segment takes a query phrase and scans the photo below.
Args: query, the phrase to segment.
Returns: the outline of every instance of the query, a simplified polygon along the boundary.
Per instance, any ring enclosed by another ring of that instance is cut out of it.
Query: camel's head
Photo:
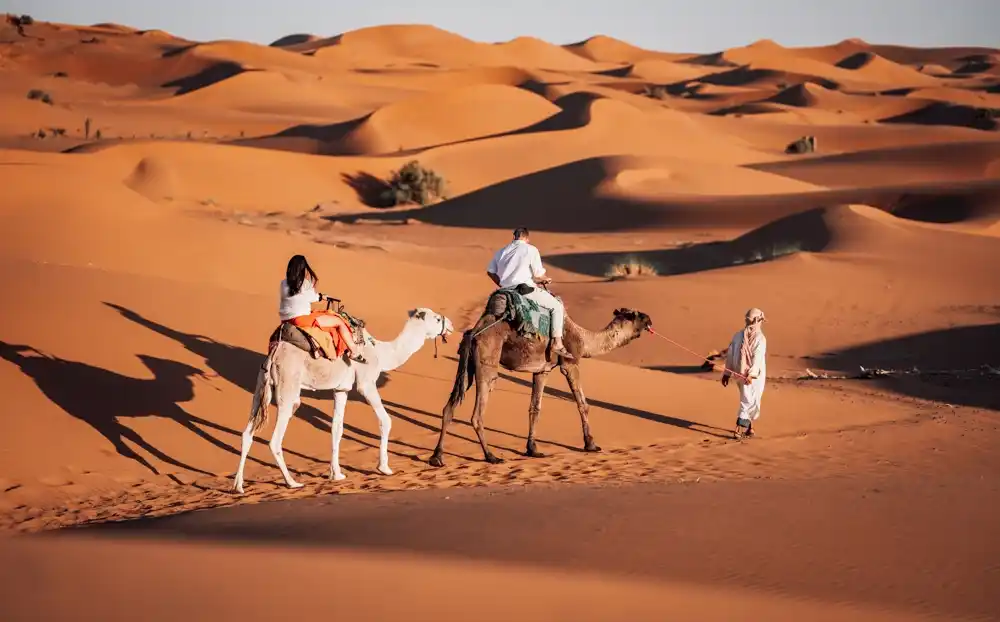
[[[623,325],[630,325],[633,329],[635,338],[638,337],[644,331],[652,328],[652,322],[650,317],[646,314],[642,312],[625,308],[614,310],[614,322]]]
[[[454,328],[450,319],[443,315],[439,314],[428,308],[417,308],[409,311],[409,315],[410,319],[420,322],[425,330],[426,339],[433,339],[441,336],[443,341],[447,342],[447,336],[454,332]]]

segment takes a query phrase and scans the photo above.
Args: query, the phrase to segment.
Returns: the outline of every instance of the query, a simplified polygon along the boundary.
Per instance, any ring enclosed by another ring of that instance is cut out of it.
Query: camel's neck
[[[379,368],[383,371],[391,371],[401,366],[415,353],[423,346],[425,339],[425,334],[420,321],[408,320],[397,337],[391,341],[376,341],[375,349],[379,364]]]
[[[566,325],[581,335],[583,343],[583,357],[598,357],[606,354],[631,342],[634,338],[632,326],[627,324],[617,324],[613,322],[600,331],[591,331],[574,323],[566,317]]]

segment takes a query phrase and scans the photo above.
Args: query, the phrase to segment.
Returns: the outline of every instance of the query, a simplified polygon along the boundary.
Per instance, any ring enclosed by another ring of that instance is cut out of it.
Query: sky
[[[30,14],[38,20],[80,24],[114,22],[142,29],[161,29],[191,40],[239,39],[267,44],[285,35],[303,33],[330,36],[367,26],[404,23],[430,24],[482,42],[502,42],[518,36],[534,36],[559,45],[576,42],[597,34],[615,37],[646,48],[666,51],[707,53],[744,45],[760,39],[771,39],[785,46],[824,45],[855,37],[874,43],[926,46],[950,45],[1000,47],[1000,0],[499,0],[219,0],[0,0],[0,13]]]

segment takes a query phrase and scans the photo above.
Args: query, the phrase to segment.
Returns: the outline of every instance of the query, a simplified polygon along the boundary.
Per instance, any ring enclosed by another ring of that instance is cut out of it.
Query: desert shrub
[[[645,85],[643,88],[642,95],[652,99],[664,100],[669,98],[669,93],[666,87],[655,85]]]
[[[424,206],[428,205],[435,199],[447,199],[446,183],[443,178],[432,170],[424,167],[414,160],[409,162],[393,173],[388,183],[388,188],[382,191],[381,201],[388,206],[393,206],[417,203]]]
[[[617,261],[607,268],[606,277],[613,280],[632,278],[640,276],[656,276],[658,272],[657,268],[653,265],[634,256],[627,256]]]
[[[46,92],[39,89],[33,89],[28,92],[27,99],[40,101],[47,104],[52,105],[53,101],[50,95]]]
[[[804,136],[786,146],[785,153],[788,154],[801,154],[812,153],[817,150],[817,142],[815,136]]]

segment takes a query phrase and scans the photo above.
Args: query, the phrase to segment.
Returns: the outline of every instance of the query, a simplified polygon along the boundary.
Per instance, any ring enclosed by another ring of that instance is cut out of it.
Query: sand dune
[[[597,35],[575,44],[564,46],[568,50],[584,58],[601,63],[611,63],[634,64],[644,61],[662,61],[671,62],[689,58],[693,55],[681,53],[669,53],[644,49],[614,38],[601,35]]]
[[[303,127],[291,128],[270,139],[259,139],[245,143],[264,147],[273,146],[284,139],[292,138],[318,143],[306,149],[312,152],[334,155],[390,154],[458,142],[517,130],[534,124],[559,111],[558,107],[543,98],[521,89],[503,85],[478,85],[444,92],[435,92],[383,107],[362,118],[337,125],[323,128]],[[302,150],[302,140],[292,143]]]
[[[528,36],[487,44],[429,25],[380,25],[329,37],[295,33],[265,45],[232,40],[190,41],[156,30],[36,22],[20,33],[5,23],[0,54],[0,272],[8,294],[0,299],[0,383],[8,406],[0,448],[0,530],[27,532],[233,506],[221,514],[200,513],[144,533],[190,537],[186,547],[80,541],[7,543],[6,618],[113,616],[136,594],[151,619],[168,610],[156,585],[181,567],[194,582],[184,602],[215,606],[199,586],[212,571],[212,595],[246,592],[234,568],[267,567],[294,578],[352,566],[336,586],[366,594],[391,579],[397,598],[378,603],[335,597],[321,606],[356,619],[432,611],[443,620],[477,608],[479,618],[506,618],[532,596],[538,618],[661,617],[787,619],[986,615],[995,610],[991,516],[977,509],[997,507],[997,302],[1000,298],[1000,135],[997,126],[999,50],[966,47],[921,49],[858,41],[794,48],[767,41],[709,53],[661,52],[600,35],[566,47]],[[253,389],[276,319],[277,288],[290,255],[305,253],[320,276],[319,290],[342,299],[377,338],[392,339],[418,305],[446,314],[460,332],[475,324],[493,285],[482,273],[515,226],[527,226],[573,322],[600,331],[621,307],[644,311],[671,344],[649,333],[579,367],[599,453],[583,453],[579,409],[560,373],[550,375],[536,437],[546,458],[525,457],[531,375],[503,372],[491,395],[484,431],[505,464],[485,464],[467,398],[447,438],[446,467],[428,466],[456,370],[457,339],[430,344],[380,379],[380,398],[393,420],[389,445],[393,476],[375,474],[379,429],[370,407],[352,396],[340,457],[349,479],[329,481],[331,396],[307,392],[285,438],[284,453],[304,488],[285,488],[261,430],[247,469],[247,495],[229,492]],[[769,383],[755,440],[730,441],[737,395],[698,359],[724,346],[751,305],[766,310]],[[414,159],[446,179],[449,198],[428,205],[374,206],[392,171]],[[390,561],[365,552],[250,551],[265,540],[325,546],[351,536],[352,545],[395,550]],[[249,616],[289,606],[315,617],[319,601],[276,597],[255,603]],[[491,604],[454,581],[523,596]],[[805,135],[817,138],[816,153],[788,155],[786,145]],[[560,530],[533,516],[590,516]],[[144,567],[93,560],[92,545]],[[748,508],[751,528],[742,541],[731,516]],[[480,563],[414,558],[414,551],[480,559]],[[243,538],[224,552],[193,538]],[[643,266],[643,275],[619,279],[623,265]],[[858,381],[860,367],[893,372]],[[71,580],[87,558],[87,581]]]

